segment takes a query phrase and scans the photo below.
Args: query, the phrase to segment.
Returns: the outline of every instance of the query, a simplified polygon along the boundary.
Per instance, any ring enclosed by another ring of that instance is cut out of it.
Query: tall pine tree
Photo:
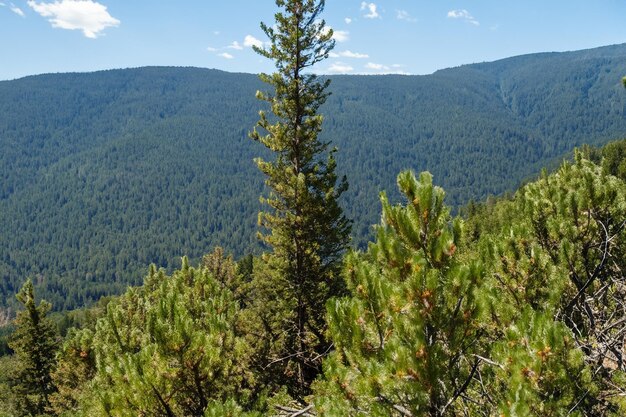
[[[334,150],[328,152],[328,144],[318,140],[323,118],[317,111],[326,99],[329,80],[322,81],[310,71],[312,66],[326,58],[334,46],[332,32],[320,18],[325,2],[321,0],[277,0],[276,5],[283,10],[275,15],[276,23],[272,28],[262,23],[261,27],[271,41],[268,48],[254,47],[259,54],[274,61],[277,71],[271,75],[262,74],[260,78],[274,88],[272,93],[257,92],[257,97],[269,103],[274,117],[269,118],[261,111],[258,126],[266,134],[253,130],[251,137],[273,151],[277,157],[273,161],[255,160],[259,168],[267,177],[266,184],[271,190],[269,196],[261,199],[270,209],[259,214],[259,224],[267,231],[260,238],[273,249],[265,258],[269,271],[263,276],[257,276],[258,285],[271,287],[286,298],[277,307],[280,320],[274,320],[270,330],[271,338],[271,369],[277,369],[284,376],[292,394],[299,398],[308,393],[310,383],[321,370],[321,357],[331,346],[325,336],[324,305],[329,298],[339,292],[342,282],[339,277],[340,259],[349,240],[350,223],[343,214],[337,200],[347,187],[345,178],[339,182],[335,170]]]

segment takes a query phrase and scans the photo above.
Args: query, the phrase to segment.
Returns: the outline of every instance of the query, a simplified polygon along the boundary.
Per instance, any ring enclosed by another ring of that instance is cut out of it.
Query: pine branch
[[[289,407],[279,405],[275,406],[278,410],[283,411],[289,413],[284,417],[296,417],[300,416],[307,417],[313,417],[317,415],[312,411],[314,406],[312,404],[300,410]]]

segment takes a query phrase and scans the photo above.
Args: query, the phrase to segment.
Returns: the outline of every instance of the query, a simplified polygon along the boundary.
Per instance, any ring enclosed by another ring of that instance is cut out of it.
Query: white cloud
[[[356,53],[348,50],[335,54],[337,58],[338,57],[352,58],[359,59],[369,58],[369,55],[360,53]]]
[[[404,20],[410,22],[415,22],[418,20],[414,18],[406,11],[404,10],[396,10],[397,14],[396,16],[398,20]]]
[[[390,70],[390,68],[384,65],[370,62],[366,64],[365,67],[367,69],[378,71],[386,71]]]
[[[447,13],[447,17],[449,18],[456,19],[460,19],[464,20],[469,23],[476,26],[478,26],[481,24],[465,9],[458,9],[456,10],[452,10]]]
[[[101,32],[108,27],[117,27],[121,22],[109,14],[106,6],[91,0],[56,0],[52,3],[38,3],[33,0],[29,0],[27,3],[29,7],[42,16],[47,18],[54,28],[58,28],[70,30],[81,30],[86,37],[91,38],[97,38]]]
[[[244,46],[249,47],[255,46],[260,48],[263,46],[263,42],[251,35],[246,35],[245,39],[244,40]]]
[[[351,72],[355,69],[354,68],[346,64],[339,62],[338,62],[331,64],[332,65],[328,68],[328,72],[337,74],[338,73],[346,73]]]
[[[9,8],[12,12],[22,17],[26,17],[25,16],[24,12],[18,7],[14,5],[16,4],[10,3]],[[1,4],[4,6],[5,6],[5,4]]]
[[[390,66],[385,65],[376,63],[369,62],[364,66],[367,70],[371,70],[367,73],[372,74],[376,74],[381,75],[385,74],[406,75],[411,75],[407,72],[399,69],[404,66],[399,64],[394,64]]]
[[[243,44],[235,41],[228,45],[223,47],[217,48],[210,46],[207,47],[207,51],[211,52],[215,52],[222,51],[226,49],[238,50],[242,50],[246,47],[250,47],[254,46],[263,47],[263,42],[256,38],[251,35],[247,35],[244,39]],[[223,53],[217,55],[226,59],[232,59],[235,57],[229,53]]]
[[[334,52],[330,52],[329,55],[330,58],[339,58],[340,56],[340,55]]]
[[[365,10],[368,12],[362,16],[366,18],[371,19],[380,18],[380,15],[377,10],[377,5],[374,3],[361,2],[361,11]]]
[[[338,42],[345,42],[349,40],[349,32],[347,31],[336,30],[332,29],[333,28],[329,26],[325,26],[322,30],[323,34],[328,34],[329,30],[333,30],[333,34],[332,39],[333,39]]]
[[[351,19],[353,18],[346,17],[344,20],[346,24],[351,24],[353,20]]]
[[[217,31],[215,31],[212,33],[216,36],[219,36],[221,32],[216,30]]]
[[[349,33],[348,31],[334,30],[333,33],[333,39],[334,39],[338,42],[345,42],[349,40]]]
[[[22,17],[25,17],[25,13],[18,7],[13,3],[9,3],[8,8],[14,13]],[[0,2],[0,7],[7,7],[7,4],[3,2]]]
[[[447,13],[447,17],[450,18],[466,18],[471,16],[467,10],[461,9],[457,9],[459,10],[451,10]]]

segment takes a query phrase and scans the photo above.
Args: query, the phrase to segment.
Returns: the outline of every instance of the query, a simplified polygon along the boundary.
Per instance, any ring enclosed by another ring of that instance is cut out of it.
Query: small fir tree
[[[22,287],[17,295],[19,302],[26,308],[18,314],[15,322],[16,328],[9,345],[17,357],[17,367],[12,384],[12,388],[15,398],[18,415],[29,416],[36,416],[51,413],[50,404],[50,397],[56,390],[51,377],[55,362],[55,356],[58,346],[56,329],[53,323],[46,317],[51,308],[49,303],[42,301],[37,305],[35,301],[33,283],[29,279]]]

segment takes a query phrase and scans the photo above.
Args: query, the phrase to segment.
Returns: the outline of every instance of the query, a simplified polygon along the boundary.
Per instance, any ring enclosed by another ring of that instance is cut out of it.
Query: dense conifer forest
[[[277,359],[270,345],[282,339],[270,331],[281,320],[272,314],[280,310],[275,303],[261,304],[254,301],[282,293],[262,284],[269,271],[263,258],[247,257],[236,262],[218,248],[193,267],[185,257],[180,268],[170,274],[151,266],[143,284],[87,310],[46,317],[50,305],[34,303],[30,281],[21,290],[20,299],[27,309],[19,314],[10,344],[15,354],[0,357],[0,415],[39,415],[27,407],[37,407],[46,415],[81,416],[109,415],[218,416],[493,416],[620,416],[626,413],[623,351],[626,334],[624,295],[626,247],[626,140],[599,149],[584,147],[552,173],[545,172],[509,196],[464,206],[464,217],[451,217],[444,190],[434,184],[430,173],[401,172],[396,184],[405,198],[394,205],[382,194],[382,218],[367,251],[350,251],[344,259],[341,274],[346,290],[327,301],[324,316],[333,348],[324,355],[323,368],[305,397],[292,396],[286,385],[293,377],[262,365]],[[42,385],[41,369],[47,370],[50,380]]]
[[[156,68],[26,78],[0,85],[14,109],[0,114],[2,185],[0,200],[2,310],[0,332],[0,416],[308,416],[429,416],[624,416],[626,412],[626,140],[609,141],[624,134],[625,79],[618,71],[626,56],[626,45],[565,54],[539,54],[442,71],[427,77],[319,77],[308,69],[328,57],[336,42],[323,19],[324,0],[277,0],[276,21],[260,24],[270,43],[253,49],[276,64],[276,72],[258,77],[192,69]],[[142,267],[148,271],[140,283],[135,276]],[[176,250],[190,255],[173,262]],[[248,220],[258,212],[257,227]]]
[[[262,85],[257,76],[191,68],[141,68],[82,74],[41,75],[0,83],[0,305],[15,307],[14,295],[26,277],[31,277],[39,294],[51,302],[58,311],[92,303],[104,295],[123,292],[128,284],[139,284],[150,262],[171,271],[180,266],[180,256],[186,255],[196,263],[210,247],[221,246],[238,257],[261,250],[254,231],[263,181],[251,160],[266,155],[264,148],[246,137],[264,105],[253,98]],[[332,93],[320,110],[325,117],[320,139],[340,149],[336,155],[338,175],[347,175],[350,185],[340,202],[353,222],[352,245],[364,249],[380,214],[371,199],[387,189],[393,202],[399,199],[394,177],[403,169],[428,170],[447,191],[447,204],[454,207],[512,190],[546,166],[552,167],[582,143],[601,144],[621,136],[626,129],[625,97],[619,82],[626,62],[625,44],[578,52],[537,54],[439,71],[431,76],[335,76],[328,92]]]

